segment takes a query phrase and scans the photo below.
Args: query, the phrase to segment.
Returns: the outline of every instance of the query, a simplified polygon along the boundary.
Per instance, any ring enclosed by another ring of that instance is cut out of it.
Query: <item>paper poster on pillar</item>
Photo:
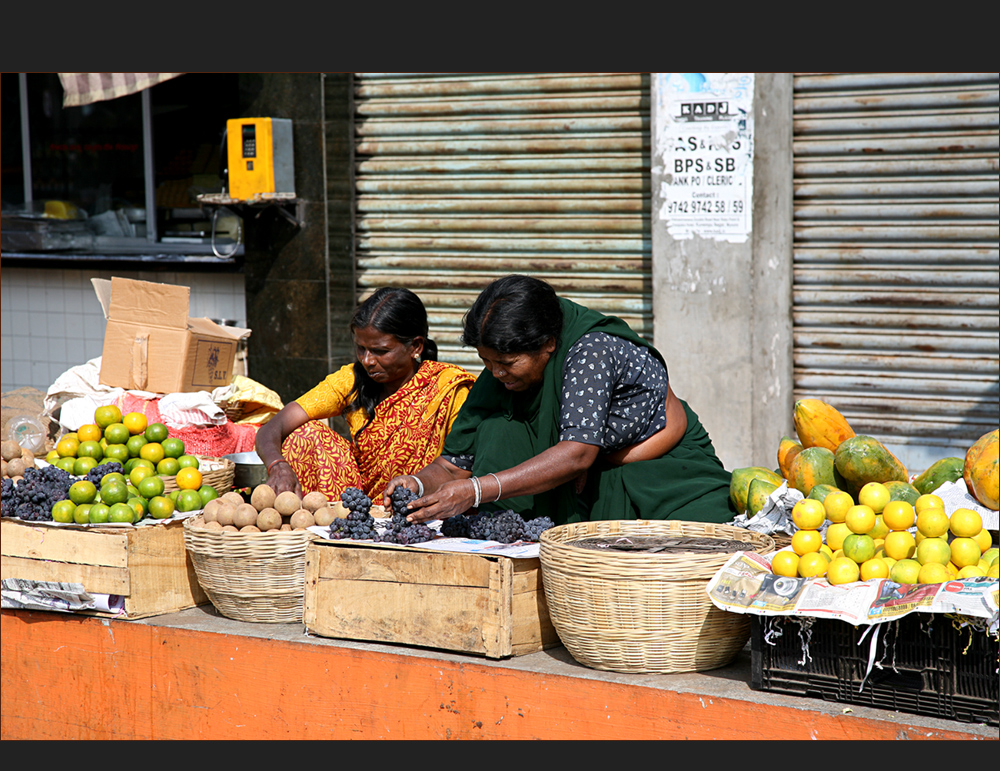
[[[663,151],[664,172],[661,187],[662,206],[657,216],[666,223],[668,234],[677,239],[689,239],[695,236],[733,243],[745,243],[752,228],[753,124],[754,73],[657,73],[657,140]]]

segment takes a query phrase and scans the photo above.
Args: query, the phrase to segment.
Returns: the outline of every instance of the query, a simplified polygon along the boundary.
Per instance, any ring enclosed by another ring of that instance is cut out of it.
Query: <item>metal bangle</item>
[[[500,481],[498,477],[495,473],[491,472],[488,475],[492,476],[496,481],[498,486],[498,492],[497,496],[494,500],[495,502],[500,500],[502,496],[502,486]]]
[[[409,475],[417,484],[418,488],[417,497],[424,497],[424,486],[421,479],[415,475]]]
[[[471,480],[473,484],[475,493],[475,497],[474,501],[473,508],[478,509],[481,502],[481,486],[480,482],[478,478],[473,476]]]

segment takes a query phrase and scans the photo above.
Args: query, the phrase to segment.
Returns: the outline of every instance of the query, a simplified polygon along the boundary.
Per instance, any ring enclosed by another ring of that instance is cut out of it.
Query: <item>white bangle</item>
[[[498,485],[498,493],[496,498],[494,502],[499,501],[502,496],[502,486],[500,481],[498,477],[495,473],[491,472],[488,474],[493,477],[496,481]]]
[[[415,475],[409,475],[417,484],[418,488],[417,497],[420,498],[424,496],[424,486],[420,478]]]
[[[481,502],[481,486],[480,482],[478,478],[473,476],[471,479],[474,487],[475,495],[474,503],[472,508],[477,509]]]

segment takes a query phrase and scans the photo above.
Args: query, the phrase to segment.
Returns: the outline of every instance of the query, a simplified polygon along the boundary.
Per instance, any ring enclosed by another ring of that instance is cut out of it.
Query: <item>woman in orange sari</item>
[[[427,311],[415,293],[401,288],[381,288],[359,306],[350,324],[358,360],[327,376],[320,384],[279,411],[257,434],[256,451],[268,469],[267,484],[279,493],[290,489],[299,495],[317,490],[335,501],[348,486],[362,489],[373,501],[394,476],[409,474],[425,466],[440,454],[445,438],[474,381],[474,376],[459,366],[437,362],[437,346],[428,336]],[[343,414],[350,430],[350,442],[329,428],[325,419]]]

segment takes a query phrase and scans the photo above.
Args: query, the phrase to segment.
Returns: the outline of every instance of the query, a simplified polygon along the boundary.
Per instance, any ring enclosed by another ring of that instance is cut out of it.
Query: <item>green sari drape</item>
[[[736,515],[729,503],[730,472],[724,469],[701,422],[687,404],[682,401],[689,423],[681,442],[663,457],[616,466],[603,465],[601,459],[589,470],[585,491],[578,497],[572,481],[542,494],[505,499],[485,508],[509,508],[536,516],[550,516],[556,524],[592,519],[674,519],[692,521],[728,522]],[[474,454],[473,473],[478,476],[511,468],[558,443],[560,400],[563,367],[568,351],[581,336],[592,331],[602,331],[650,349],[663,362],[663,356],[616,317],[603,315],[560,297],[564,320],[558,347],[544,369],[542,385],[526,393],[509,392],[486,370],[479,376],[448,435],[443,452],[448,455]]]

